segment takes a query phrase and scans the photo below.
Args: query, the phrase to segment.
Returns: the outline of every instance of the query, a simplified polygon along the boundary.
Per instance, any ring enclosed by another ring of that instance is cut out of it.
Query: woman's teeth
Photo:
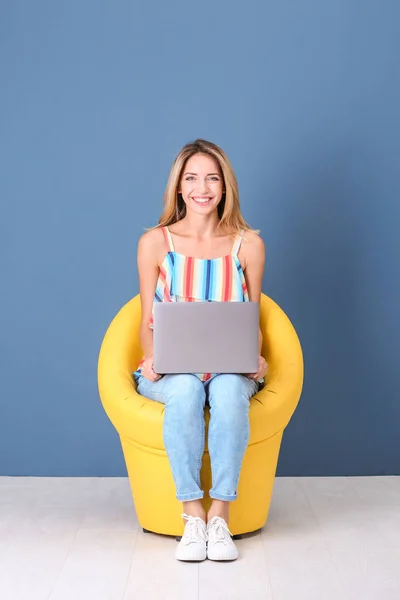
[[[195,202],[203,204],[210,202],[210,198],[194,198]]]

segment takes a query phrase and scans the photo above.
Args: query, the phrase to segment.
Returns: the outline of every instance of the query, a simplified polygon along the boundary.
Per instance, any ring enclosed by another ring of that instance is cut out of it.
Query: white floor
[[[269,522],[263,531],[237,542],[240,554],[239,561],[226,564],[207,562],[199,564],[180,563],[174,560],[175,539],[142,533],[135,515],[127,479],[15,478],[1,477],[0,483],[0,600],[176,600],[262,600],[400,600],[400,477],[352,478],[280,478],[276,480]]]

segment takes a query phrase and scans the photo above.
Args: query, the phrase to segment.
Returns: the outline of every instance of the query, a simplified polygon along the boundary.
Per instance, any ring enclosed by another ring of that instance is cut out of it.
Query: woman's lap
[[[243,375],[237,374],[219,374],[215,376],[210,380],[206,382],[202,382],[196,375],[188,374],[169,374],[154,382],[148,380],[142,376],[136,377],[137,389],[139,394],[152,400],[165,404],[168,397],[182,397],[196,395],[202,398],[204,393],[208,402],[210,395],[217,397],[221,394],[225,396],[245,395],[248,400],[257,393],[259,386],[257,382]]]

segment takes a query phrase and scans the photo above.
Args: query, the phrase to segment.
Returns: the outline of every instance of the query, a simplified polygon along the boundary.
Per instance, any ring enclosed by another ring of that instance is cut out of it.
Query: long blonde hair
[[[222,228],[232,234],[239,234],[242,230],[253,231],[244,219],[241,213],[237,180],[230,162],[227,156],[221,148],[215,144],[202,139],[198,139],[185,145],[179,153],[172,166],[164,195],[164,209],[157,227],[169,226],[183,219],[186,214],[186,206],[182,197],[178,192],[183,171],[188,160],[195,154],[207,154],[217,161],[223,178],[224,194],[218,206],[218,213],[219,219],[218,228]]]

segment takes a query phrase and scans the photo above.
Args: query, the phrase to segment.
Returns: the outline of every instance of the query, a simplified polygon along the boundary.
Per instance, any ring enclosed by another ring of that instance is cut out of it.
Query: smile
[[[207,197],[195,197],[197,198],[192,198],[195,203],[203,206],[209,204],[211,201],[211,199]]]

